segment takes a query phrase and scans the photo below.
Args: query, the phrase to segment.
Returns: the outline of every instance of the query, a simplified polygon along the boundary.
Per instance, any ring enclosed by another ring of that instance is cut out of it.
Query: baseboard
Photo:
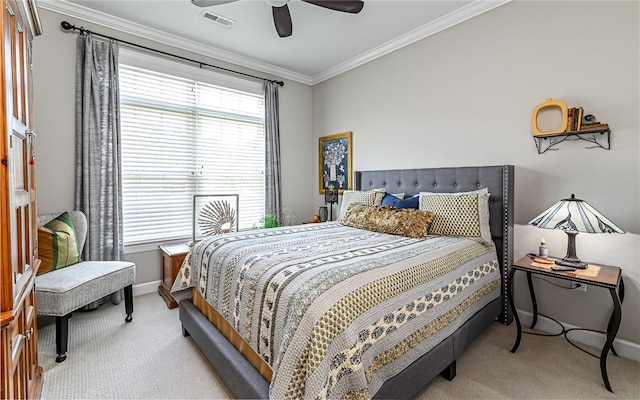
[[[140,284],[134,285],[133,288],[133,293],[134,297],[151,293],[157,292],[158,288],[161,284],[161,280],[157,280],[157,281],[148,282]]]
[[[570,338],[576,342],[601,349],[605,343],[606,337],[602,334],[589,331],[575,331],[570,333]],[[614,347],[618,355],[640,362],[640,344],[617,338],[614,341]],[[556,333],[560,331],[558,325],[553,321],[540,315],[536,324],[536,329],[551,333]],[[533,313],[518,309],[518,315],[523,327],[530,325],[533,319]],[[579,328],[579,327],[560,321],[564,325],[566,329]]]

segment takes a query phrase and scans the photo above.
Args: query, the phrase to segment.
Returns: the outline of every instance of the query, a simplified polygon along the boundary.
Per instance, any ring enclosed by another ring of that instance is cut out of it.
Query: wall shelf
[[[583,140],[595,144],[595,145],[586,147],[587,149],[596,148],[601,148],[606,150],[610,150],[610,128],[602,128],[586,130],[564,132],[557,134],[542,136],[534,136],[533,138],[540,155],[548,150],[559,150],[554,147],[566,140]]]

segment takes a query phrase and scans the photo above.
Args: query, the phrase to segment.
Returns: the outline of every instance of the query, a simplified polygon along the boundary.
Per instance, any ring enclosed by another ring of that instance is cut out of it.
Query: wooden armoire
[[[42,369],[38,364],[36,310],[34,283],[39,264],[37,248],[36,189],[35,170],[35,140],[32,83],[32,39],[42,32],[34,0],[2,0],[3,7],[0,22],[2,37],[0,52],[2,79],[2,108],[0,152],[0,280],[2,379],[0,399],[39,398],[42,382]]]

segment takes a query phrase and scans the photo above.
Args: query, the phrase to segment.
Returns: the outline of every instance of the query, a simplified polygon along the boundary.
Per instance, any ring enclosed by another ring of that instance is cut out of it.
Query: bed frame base
[[[191,300],[181,300],[179,307],[179,317],[182,324],[182,332],[184,336],[192,336],[193,340],[224,382],[231,393],[238,399],[268,399],[269,383],[257,371],[210,322],[193,304]]]
[[[195,343],[225,383],[230,392],[238,399],[269,399],[269,384],[256,370],[228,341],[193,304],[191,300],[181,300],[179,308],[179,317],[182,324],[183,336],[192,336]],[[491,302],[462,325],[456,332],[413,363],[400,374],[385,382],[373,398],[413,398],[429,384],[438,374],[450,381],[456,376],[456,358],[486,327],[492,320],[491,316],[500,316],[501,302],[499,298]]]
[[[440,373],[440,376],[449,381],[451,381],[455,378],[456,374],[456,360],[454,360],[451,364]]]

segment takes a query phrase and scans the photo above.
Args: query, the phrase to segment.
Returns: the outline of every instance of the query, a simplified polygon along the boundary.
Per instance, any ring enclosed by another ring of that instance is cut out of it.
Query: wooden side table
[[[176,278],[183,261],[189,250],[189,246],[184,242],[180,242],[178,243],[171,243],[160,245],[159,247],[162,257],[162,282],[158,289],[158,293],[164,300],[170,309],[178,307],[178,304],[170,294],[171,288]]]
[[[539,314],[546,317],[560,325],[562,332],[558,334],[537,334],[543,336],[556,336],[563,335],[570,344],[586,353],[598,358],[598,356],[578,346],[567,337],[567,333],[574,330],[588,330],[606,334],[606,341],[599,356],[602,379],[608,391],[613,392],[610,385],[607,372],[606,361],[609,351],[617,355],[613,346],[613,342],[617,334],[621,320],[621,303],[624,297],[624,285],[620,267],[589,263],[587,269],[577,269],[573,271],[554,271],[550,268],[555,264],[544,264],[535,261],[535,257],[525,256],[513,264],[507,282],[507,289],[509,302],[512,309],[517,328],[517,337],[511,352],[515,352],[520,344],[522,332],[521,324],[514,303],[512,291],[513,278],[515,271],[519,270],[526,273],[529,290],[532,302],[533,316],[531,328],[534,328]],[[613,311],[608,324],[606,332],[580,328],[567,329],[558,321],[548,316],[538,312],[534,288],[532,280],[532,274],[538,274],[555,278],[604,288],[609,290],[613,304]],[[550,261],[556,259],[549,256]]]

